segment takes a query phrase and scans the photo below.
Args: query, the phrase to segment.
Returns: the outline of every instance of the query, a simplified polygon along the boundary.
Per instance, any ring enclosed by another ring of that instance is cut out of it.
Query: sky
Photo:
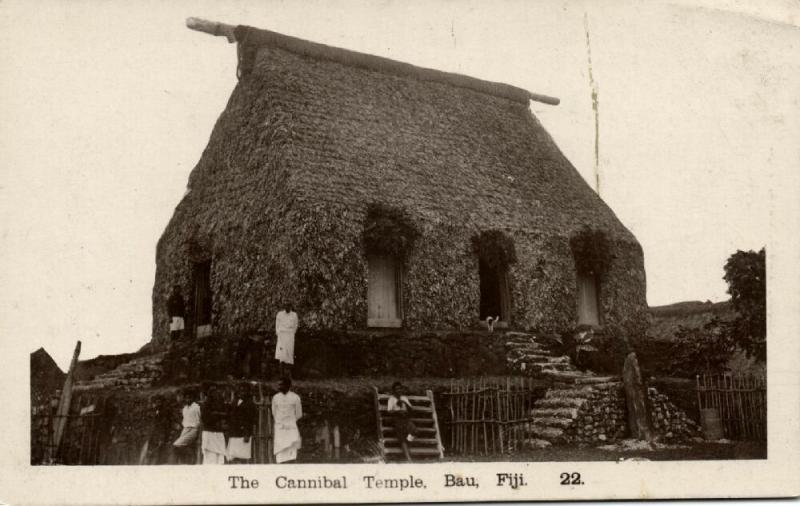
[[[513,85],[562,99],[557,107],[531,101],[531,108],[572,163],[643,244],[650,304],[727,299],[722,265],[736,249],[758,249],[768,244],[781,218],[776,193],[797,190],[800,78],[800,10],[795,2],[778,0],[754,6],[731,0],[691,2],[457,1],[294,2],[285,0],[168,2],[43,1],[34,3],[4,0],[0,5],[0,333],[5,350],[28,354],[43,345],[63,369],[67,367],[76,340],[83,340],[82,358],[134,351],[150,340],[156,242],[185,190],[188,179],[236,83],[236,50],[223,39],[188,30],[184,20],[190,16],[260,27],[332,45]],[[587,33],[591,52],[591,72],[598,91],[598,190],[595,175],[595,123],[590,88]]]

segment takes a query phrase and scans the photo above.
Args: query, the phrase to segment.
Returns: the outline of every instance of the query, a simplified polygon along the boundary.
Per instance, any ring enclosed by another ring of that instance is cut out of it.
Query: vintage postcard
[[[254,2],[20,2],[0,2],[0,149],[2,394],[0,500],[12,504],[172,504],[448,502],[798,496],[800,492],[799,282],[800,175],[800,6],[779,0],[749,6],[726,0],[674,1]]]

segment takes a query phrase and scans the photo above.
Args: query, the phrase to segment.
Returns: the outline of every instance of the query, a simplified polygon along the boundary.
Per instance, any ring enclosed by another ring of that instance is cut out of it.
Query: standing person
[[[236,359],[239,375],[242,378],[260,378],[262,375],[262,366],[265,347],[265,339],[259,335],[254,333],[241,339],[237,342]]]
[[[298,327],[298,316],[292,309],[292,305],[287,303],[281,311],[277,313],[275,329],[277,337],[276,345],[275,358],[280,362],[280,371],[281,377],[291,378],[291,367],[294,362],[294,350],[295,334]]]
[[[399,382],[395,382],[392,386],[392,393],[389,398],[387,404],[387,410],[392,417],[395,434],[400,444],[408,463],[412,461],[408,447],[408,443],[415,439],[416,427],[411,418],[411,412],[414,408],[405,394],[405,387]]]
[[[206,398],[202,407],[201,419],[202,421],[202,437],[201,446],[203,458],[202,464],[207,465],[220,465],[225,463],[226,447],[223,429],[225,414],[225,407],[219,391],[212,385],[206,385],[205,390]]]
[[[150,408],[152,415],[153,423],[149,432],[145,447],[140,457],[139,464],[149,464],[147,465],[169,463],[170,453],[173,449],[171,438],[172,436],[173,422],[170,412],[173,407],[170,399],[157,395],[150,398]],[[178,400],[179,406],[183,406],[182,394],[178,393]]]
[[[292,461],[297,458],[297,451],[301,446],[301,439],[297,423],[302,416],[302,410],[300,397],[290,390],[292,381],[288,378],[283,378],[279,385],[279,392],[274,395],[271,403],[274,422],[274,446],[273,451],[277,463]]]
[[[201,409],[196,400],[195,390],[185,389],[178,395],[178,400],[183,404],[182,413],[182,431],[177,440],[173,442],[176,456],[179,464],[195,464],[196,443],[201,421]]]
[[[252,442],[253,428],[256,422],[257,414],[257,410],[248,385],[243,383],[237,390],[236,394],[230,407],[227,451],[227,455],[229,462],[235,462],[240,461],[245,462],[251,459],[252,454],[251,450],[252,446]]]
[[[174,342],[182,337],[185,325],[184,321],[185,315],[185,302],[181,292],[180,284],[174,284],[172,292],[167,302],[167,310],[170,321],[170,334],[171,342]]]

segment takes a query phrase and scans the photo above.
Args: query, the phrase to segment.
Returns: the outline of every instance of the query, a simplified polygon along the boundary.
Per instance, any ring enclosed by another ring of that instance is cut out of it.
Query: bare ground
[[[459,461],[505,461],[558,462],[615,461],[622,459],[675,460],[733,460],[767,459],[766,442],[740,441],[729,443],[688,443],[685,448],[675,448],[651,450],[606,450],[590,447],[566,446],[559,446],[521,452],[499,458],[461,457],[452,456],[446,460]]]

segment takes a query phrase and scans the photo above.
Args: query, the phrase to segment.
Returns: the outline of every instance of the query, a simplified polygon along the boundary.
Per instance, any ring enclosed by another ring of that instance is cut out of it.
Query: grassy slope
[[[735,314],[729,301],[715,303],[695,301],[687,301],[668,305],[649,307],[649,325],[647,333],[649,338],[671,340],[679,326],[694,327],[700,327],[716,316],[726,320],[732,319]]]

